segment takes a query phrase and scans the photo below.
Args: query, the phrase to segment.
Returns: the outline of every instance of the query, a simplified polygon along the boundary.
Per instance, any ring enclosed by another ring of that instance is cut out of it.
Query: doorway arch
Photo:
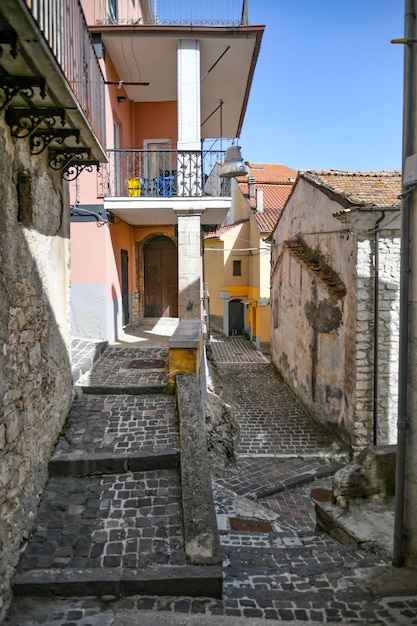
[[[177,248],[172,239],[164,235],[155,235],[148,240],[144,245],[143,255],[144,273],[144,317],[178,317],[178,271]]]
[[[241,300],[229,300],[229,335],[242,335],[244,328],[244,306]]]

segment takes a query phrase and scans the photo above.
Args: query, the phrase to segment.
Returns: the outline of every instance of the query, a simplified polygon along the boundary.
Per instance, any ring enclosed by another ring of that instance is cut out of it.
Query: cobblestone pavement
[[[166,564],[185,564],[180,511],[180,490],[178,473],[173,469],[143,472],[127,473],[117,475],[109,474],[79,478],[50,478],[37,517],[37,526],[18,569],[20,573],[37,570],[51,570],[51,577],[57,577],[57,571],[65,569],[67,576],[70,571],[103,568],[133,568],[144,567],[151,563]]]
[[[132,395],[98,395],[82,394],[72,408],[65,431],[57,446],[52,459],[54,461],[107,456],[130,456],[167,451],[177,452],[179,444],[175,398],[170,395],[154,394]]]
[[[77,383],[85,392],[102,391],[121,393],[124,391],[128,393],[140,393],[141,387],[149,391],[152,387],[157,391],[164,391],[168,381],[168,349],[164,347],[143,348],[137,347],[124,347],[108,346],[103,353],[103,357],[97,360],[90,371],[81,376]]]
[[[236,443],[237,463],[213,483],[215,503],[223,555],[223,598],[139,595],[118,599],[110,593],[103,598],[22,598],[15,601],[6,626],[71,626],[208,625],[302,624],[417,625],[417,589],[407,587],[405,574],[390,565],[391,557],[374,543],[363,545],[342,545],[316,529],[314,507],[310,494],[312,487],[330,485],[329,473],[346,458],[342,447],[309,421],[288,390],[277,378],[271,363],[243,338],[218,339],[212,345],[225,399],[232,408],[239,424],[239,433]],[[134,473],[123,481],[98,476],[87,478],[80,499],[87,493],[96,494],[89,504],[67,496],[74,506],[86,507],[92,517],[87,516],[85,533],[94,536],[97,554],[82,555],[64,554],[62,558],[112,559],[116,568],[127,554],[138,566],[140,558],[153,558],[146,543],[141,557],[140,542],[146,540],[141,527],[134,526],[135,512],[142,494],[132,492]],[[107,435],[94,419],[94,404],[84,397],[86,404],[73,419],[72,442],[79,437],[81,445],[92,445],[100,454],[107,444],[99,440]],[[136,436],[131,421],[137,405],[124,396],[116,413],[127,423],[126,439],[132,447],[152,445],[146,434]],[[157,528],[163,533],[160,556],[175,555],[181,539],[178,535],[177,510],[172,510],[172,517]],[[116,506],[130,507],[131,527],[122,526]],[[55,483],[62,505],[57,512],[58,518],[65,508],[65,494],[61,492],[61,483]],[[109,505],[110,493],[119,482],[117,504]],[[115,441],[123,440],[124,425],[115,427]],[[72,521],[67,519],[56,531],[62,537]],[[97,401],[101,408],[114,401],[109,395]],[[157,481],[161,489],[169,474],[168,469]],[[163,420],[172,409],[167,405],[157,419]],[[101,370],[112,377],[112,368],[104,365]],[[92,428],[82,426],[83,414]],[[135,542],[133,551],[127,544],[130,539]],[[75,541],[84,535],[75,532]],[[135,528],[135,537],[128,536]],[[65,455],[67,442],[61,450]],[[389,580],[383,587],[381,579]]]

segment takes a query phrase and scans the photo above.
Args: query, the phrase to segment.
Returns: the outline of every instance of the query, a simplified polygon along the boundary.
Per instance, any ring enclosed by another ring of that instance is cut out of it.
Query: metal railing
[[[167,150],[109,150],[107,154],[108,163],[101,165],[100,169],[98,197],[130,197],[134,198],[145,197],[196,197],[200,196],[227,197],[231,196],[230,179],[219,178],[220,167],[223,161],[225,152],[217,150],[187,151]]]
[[[144,14],[140,14],[139,2],[133,3],[129,0],[118,2],[114,0],[96,0],[95,13],[95,23],[102,25],[142,24],[212,26],[233,26],[248,25],[247,11],[248,0],[153,0],[148,5],[148,9]]]
[[[70,86],[97,138],[101,144],[105,146],[104,80],[79,0],[62,0],[58,2],[54,0],[25,0],[27,6],[44,38],[52,52]]]

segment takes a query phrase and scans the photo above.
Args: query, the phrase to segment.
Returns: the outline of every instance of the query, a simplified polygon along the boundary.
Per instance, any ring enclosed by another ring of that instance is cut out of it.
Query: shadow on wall
[[[60,174],[52,174],[51,170],[39,168],[41,175],[37,178],[38,169],[24,173],[24,186],[19,173],[20,165],[15,154],[10,154],[0,132],[0,191],[2,199],[2,228],[0,232],[0,248],[2,252],[2,272],[3,280],[0,284],[0,339],[3,347],[0,353],[0,389],[3,411],[0,421],[0,465],[2,469],[2,479],[0,533],[0,579],[2,583],[0,602],[0,623],[11,597],[11,579],[18,562],[22,547],[29,536],[40,496],[46,483],[48,462],[69,410],[72,399],[72,385],[69,341],[68,310],[68,289],[69,227]],[[42,197],[42,207],[37,202],[37,197]]]

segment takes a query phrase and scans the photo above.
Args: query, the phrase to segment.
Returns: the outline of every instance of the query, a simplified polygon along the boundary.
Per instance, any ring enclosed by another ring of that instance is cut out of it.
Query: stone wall
[[[396,444],[396,434],[398,386],[399,296],[400,266],[400,239],[398,231],[383,231],[379,238],[378,289],[378,320],[375,319],[375,240],[358,241],[357,268],[357,328],[356,353],[357,367],[355,437],[355,445],[362,447],[373,444],[374,419],[376,426],[377,444]],[[374,415],[374,353],[375,339],[377,343],[376,415]]]
[[[0,390],[2,401],[0,413],[0,622],[10,598],[11,578],[30,531],[40,496],[47,478],[47,463],[69,410],[72,394],[69,348],[69,205],[66,186],[62,184],[61,173],[50,170],[46,154],[30,156],[28,140],[12,140],[7,126],[0,122],[0,189],[2,226],[0,232],[1,279],[0,286]]]
[[[272,359],[285,380],[316,419],[334,427],[341,436],[357,450],[373,444],[375,431],[377,445],[396,444],[398,365],[400,244],[399,231],[394,229],[390,214],[390,228],[382,228],[376,236],[375,225],[382,214],[364,211],[352,212],[352,216],[340,218],[338,203],[300,179],[281,217],[273,237],[271,293],[272,309],[271,342]],[[346,287],[345,294],[335,293],[310,263],[317,252]],[[378,245],[377,311],[375,305],[375,241]],[[377,349],[377,376],[374,377],[375,345]]]

